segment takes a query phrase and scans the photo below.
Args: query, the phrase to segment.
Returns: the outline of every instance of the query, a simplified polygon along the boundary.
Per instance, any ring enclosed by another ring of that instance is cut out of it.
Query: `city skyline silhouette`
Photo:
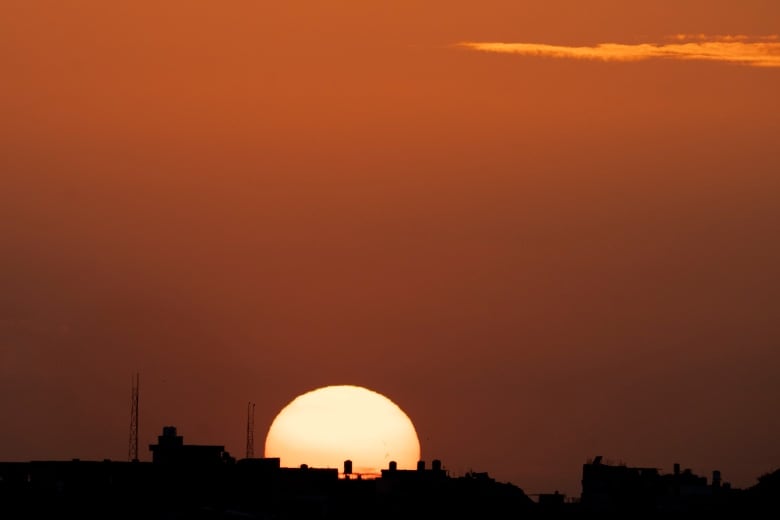
[[[162,426],[162,433],[155,436],[158,441],[139,448],[139,439],[150,437],[140,433],[141,413],[140,373],[134,373],[131,379],[129,418],[129,430],[127,434],[128,455],[125,460],[107,457],[95,459],[91,463],[101,461],[107,465],[113,462],[152,463],[161,467],[180,466],[186,471],[191,466],[202,466],[207,469],[215,465],[233,464],[239,461],[260,461],[262,467],[283,470],[311,470],[333,478],[365,480],[386,479],[393,476],[421,472],[456,479],[480,478],[519,490],[530,500],[552,507],[555,502],[579,504],[584,496],[595,489],[601,494],[606,489],[616,497],[608,500],[629,500],[631,496],[619,498],[625,490],[624,481],[630,486],[639,481],[650,479],[680,481],[689,494],[694,497],[702,495],[709,499],[714,490],[722,492],[750,492],[760,484],[768,482],[776,486],[780,468],[768,468],[756,476],[748,486],[734,486],[718,468],[709,469],[709,475],[701,475],[690,468],[674,461],[671,471],[665,471],[662,466],[634,466],[623,460],[601,455],[584,457],[581,465],[580,488],[575,490],[555,486],[526,494],[522,483],[496,480],[487,469],[476,471],[472,468],[459,472],[451,469],[437,457],[426,461],[421,452],[420,458],[413,463],[399,466],[396,460],[388,460],[386,465],[369,470],[353,470],[353,466],[365,468],[365,462],[352,457],[349,451],[346,458],[335,459],[325,464],[313,464],[308,459],[301,463],[292,464],[277,455],[270,455],[261,449],[256,458],[254,445],[255,431],[255,403],[250,400],[247,404],[245,431],[245,450],[242,455],[233,454],[222,444],[185,443],[176,426],[168,424]],[[67,457],[50,459],[34,458],[27,460],[0,461],[0,465],[10,467],[11,482],[26,472],[14,468],[30,465],[81,463],[81,457]],[[605,479],[609,484],[585,484],[590,474],[591,480]],[[331,422],[342,420],[338,415],[333,418],[323,417],[318,410],[319,419]],[[0,481],[9,482],[9,476],[0,474]],[[328,429],[325,423],[315,427]],[[316,390],[339,387],[331,385]],[[651,494],[649,499],[656,500],[658,496]],[[277,413],[277,418],[283,414],[284,408]],[[646,483],[640,490],[647,493]],[[771,488],[770,496],[779,491]],[[351,387],[360,390],[372,390],[361,387]],[[312,390],[300,395],[312,395]],[[29,485],[29,476],[24,484]]]
[[[106,514],[116,518],[245,518],[250,519],[361,518],[367,515],[377,518],[419,518],[441,515],[462,518],[528,518],[627,514],[653,518],[690,517],[713,514],[735,514],[746,517],[780,511],[780,468],[760,476],[754,486],[739,490],[723,479],[720,470],[713,470],[711,480],[675,463],[672,475],[659,472],[657,468],[610,464],[599,454],[582,465],[582,489],[580,495],[568,497],[558,491],[528,495],[516,484],[497,481],[487,472],[472,472],[452,476],[440,460],[418,461],[414,469],[400,469],[393,460],[377,475],[367,476],[353,472],[353,460],[344,460],[341,468],[282,465],[279,457],[234,457],[221,445],[188,444],[175,426],[168,425],[148,448],[152,455],[151,463],[134,458],[128,461],[85,461],[78,459],[57,461],[0,462],[0,512],[12,519],[55,517],[104,518]]]

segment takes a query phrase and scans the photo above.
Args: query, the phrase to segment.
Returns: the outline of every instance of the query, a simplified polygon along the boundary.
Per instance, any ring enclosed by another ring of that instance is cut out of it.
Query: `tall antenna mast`
[[[130,414],[130,429],[129,436],[128,459],[133,462],[138,461],[138,442],[139,420],[139,375],[137,372],[134,378],[131,379],[132,384]]]
[[[254,416],[255,404],[249,401],[247,411],[247,423],[246,446],[246,458],[250,459],[254,457]]]

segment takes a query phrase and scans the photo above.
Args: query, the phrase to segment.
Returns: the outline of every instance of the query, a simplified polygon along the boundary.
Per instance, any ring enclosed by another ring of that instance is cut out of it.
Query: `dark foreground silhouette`
[[[350,474],[351,461],[345,461],[343,475],[335,468],[281,468],[279,458],[253,458],[236,460],[220,446],[185,444],[174,427],[165,427],[156,445],[150,446],[153,462],[81,461],[0,462],[0,519],[108,518],[121,519],[237,519],[478,518],[485,519],[612,516],[616,514],[630,518],[693,517],[716,514],[744,517],[777,517],[780,486],[780,470],[759,477],[756,485],[746,489],[735,489],[722,481],[717,470],[709,480],[675,466],[674,474],[661,474],[657,469],[605,464],[599,456],[582,466],[582,495],[571,500],[557,492],[539,495],[535,501],[514,484],[497,482],[486,473],[470,473],[452,478],[437,459],[428,468],[422,460],[416,470],[400,470],[393,462],[375,479]]]

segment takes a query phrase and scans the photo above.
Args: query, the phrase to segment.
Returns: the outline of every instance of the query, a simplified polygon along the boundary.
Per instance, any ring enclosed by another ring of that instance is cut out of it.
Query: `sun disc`
[[[378,474],[394,460],[399,469],[413,469],[420,458],[420,443],[412,421],[400,407],[384,395],[363,387],[348,385],[334,385],[316,389],[298,396],[282,409],[271,424],[265,441],[265,457],[279,457],[282,467],[295,467],[305,464],[311,467],[330,468],[342,468],[345,460],[352,460],[353,472],[369,476]]]

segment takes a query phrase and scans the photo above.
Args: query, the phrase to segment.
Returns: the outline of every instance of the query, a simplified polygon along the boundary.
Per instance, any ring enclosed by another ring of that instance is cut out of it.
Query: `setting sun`
[[[385,396],[366,388],[348,385],[339,385],[320,388],[300,395],[283,408],[271,424],[265,443],[265,457],[278,457],[283,466],[292,467],[303,465],[322,468],[341,468],[345,460],[352,460],[354,473],[369,477],[377,475],[394,460],[399,468],[414,468],[420,457],[420,443],[413,423],[401,408]]]

